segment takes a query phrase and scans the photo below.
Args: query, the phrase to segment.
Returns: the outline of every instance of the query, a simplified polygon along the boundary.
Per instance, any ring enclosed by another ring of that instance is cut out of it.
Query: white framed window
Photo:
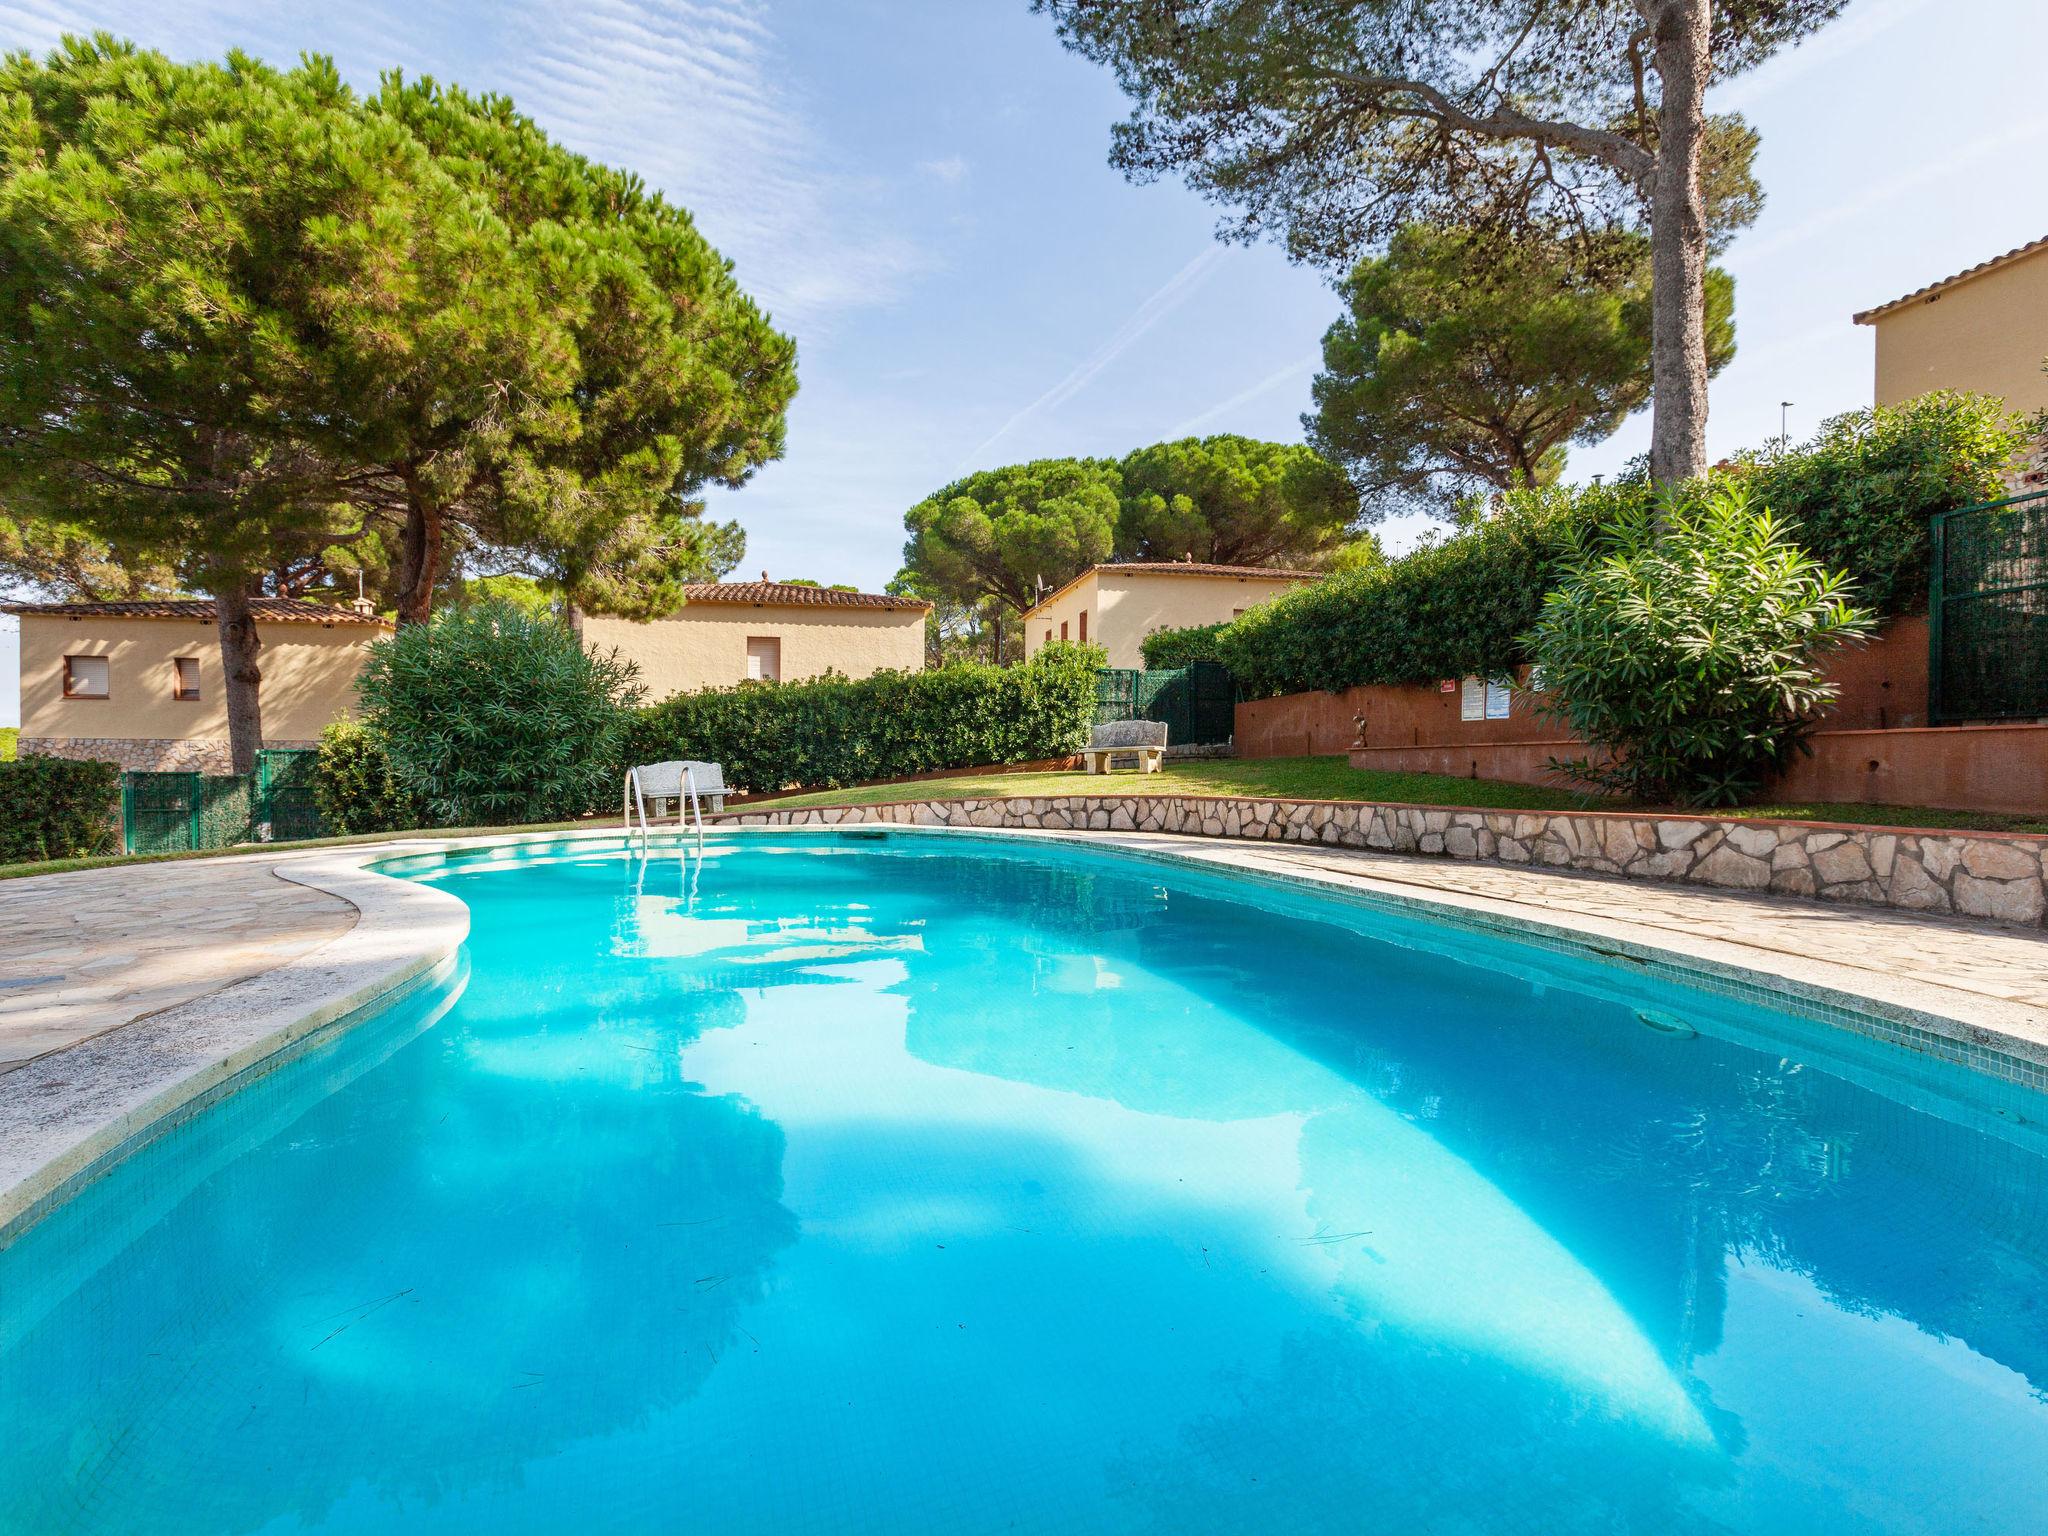
[[[173,699],[182,702],[197,702],[201,700],[200,661],[194,657],[178,657],[173,659]]]
[[[66,699],[105,699],[110,697],[110,663],[108,657],[80,655],[64,657],[63,694]]]
[[[780,677],[780,637],[749,636],[747,640],[747,679],[757,681],[777,681]]]

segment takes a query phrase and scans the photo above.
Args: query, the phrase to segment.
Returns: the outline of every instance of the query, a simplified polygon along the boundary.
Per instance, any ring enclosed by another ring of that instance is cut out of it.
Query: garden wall
[[[1535,713],[1533,695],[1518,687],[1510,697],[1510,716],[1504,720],[1461,721],[1459,692],[1426,686],[1358,686],[1336,693],[1317,691],[1244,702],[1236,707],[1235,745],[1239,758],[1329,754],[1347,751],[1359,740],[1361,715],[1367,747],[1425,746],[1440,747],[1512,743],[1571,744],[1570,732]],[[1928,625],[1923,617],[1895,620],[1868,644],[1837,654],[1827,672],[1842,692],[1824,719],[1826,729],[1862,731],[1925,726],[1928,694]]]
[[[873,822],[972,827],[1141,831],[1360,848],[1551,867],[1929,912],[1954,913],[2048,927],[2048,837],[2011,834],[1899,831],[1813,822],[1581,811],[1515,812],[1343,802],[1140,795],[903,802],[877,805],[734,811],[718,818],[723,824],[818,826]]]
[[[1891,623],[1871,644],[1840,654],[1829,671],[1842,693],[1812,740],[1813,756],[1798,760],[1765,796],[1766,803],[1859,803],[1936,806],[1967,811],[2022,813],[2048,811],[2048,725],[2017,724],[1932,728],[1927,727],[1927,624],[1913,617]],[[1424,687],[1355,687],[1339,693],[1299,693],[1237,705],[1236,755],[1252,758],[1348,752],[1354,767],[1555,785],[1548,760],[1578,755],[1583,745],[1557,722],[1535,712],[1535,696],[1517,687],[1506,720],[1462,721],[1459,693]]]

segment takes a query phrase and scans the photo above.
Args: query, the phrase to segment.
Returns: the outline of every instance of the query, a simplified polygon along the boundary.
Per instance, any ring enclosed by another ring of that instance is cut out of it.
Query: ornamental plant
[[[1598,531],[1579,531],[1562,583],[1548,595],[1527,646],[1543,670],[1542,708],[1599,750],[1594,755],[1550,766],[1589,788],[1645,801],[1698,807],[1735,804],[1760,789],[1805,744],[1818,712],[1838,691],[1822,676],[1818,663],[1831,649],[1867,638],[1875,618],[1852,602],[1849,578],[1822,565],[1789,537],[1785,524],[1725,483],[1692,498],[1627,509]]]
[[[383,747],[396,793],[416,804],[432,825],[493,825],[576,817],[610,802],[620,781],[625,740],[640,693],[636,667],[613,652],[589,653],[565,624],[500,602],[438,611],[429,624],[411,626],[375,644],[358,682],[364,727]]]

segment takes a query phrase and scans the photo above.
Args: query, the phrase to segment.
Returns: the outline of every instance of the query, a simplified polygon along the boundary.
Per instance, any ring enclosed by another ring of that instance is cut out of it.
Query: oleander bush
[[[394,793],[419,808],[427,825],[497,825],[571,818],[609,804],[618,791],[628,733],[640,695],[636,667],[613,652],[589,653],[566,624],[500,601],[438,610],[429,624],[407,627],[373,645],[358,683],[363,729],[383,748]]]
[[[754,794],[791,787],[824,788],[927,772],[1063,756],[1085,745],[1094,719],[1096,674],[1105,661],[1101,647],[1052,643],[1025,664],[1005,668],[969,662],[926,671],[884,671],[856,680],[833,674],[803,682],[752,682],[676,695],[641,711],[630,735],[629,756],[636,763],[688,758],[721,762],[730,787]]]
[[[382,739],[356,721],[344,719],[333,722],[322,732],[313,774],[313,797],[327,828],[335,835],[399,831],[426,825],[425,812],[400,785]]]
[[[1838,691],[1821,674],[1827,652],[1869,636],[1875,615],[1855,603],[1849,577],[1820,563],[1793,539],[1787,522],[1753,504],[1741,487],[1725,485],[1634,511],[1596,530],[1580,531],[1563,581],[1547,597],[1528,645],[1544,673],[1540,709],[1567,724],[1597,751],[1551,767],[1590,789],[1652,803],[1705,806],[1734,805],[1752,794],[1803,748],[1819,711]]]
[[[0,864],[84,857],[118,850],[120,768],[106,761],[36,756],[0,762]]]
[[[1219,638],[1231,621],[1212,624],[1154,631],[1141,641],[1141,652],[1146,669],[1167,670],[1183,668],[1197,661],[1220,661]]]

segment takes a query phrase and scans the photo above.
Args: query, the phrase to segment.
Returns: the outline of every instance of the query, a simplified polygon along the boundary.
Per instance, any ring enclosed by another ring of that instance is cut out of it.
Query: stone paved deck
[[[255,856],[128,866],[0,882],[0,1075],[40,1056],[260,975],[347,932],[356,920],[355,907],[334,896],[285,881],[273,872],[280,860]]]
[[[1543,913],[1555,922],[1591,916],[1670,935],[1676,940],[1713,940],[1795,963],[1812,961],[1862,974],[1874,994],[1900,984],[1966,993],[2039,1013],[2036,1024],[2048,1039],[2048,933],[2008,925],[1852,907],[1805,900],[1715,892],[1566,872],[1347,851],[1272,849],[1276,862],[1349,874],[1427,894],[1456,894]]]

